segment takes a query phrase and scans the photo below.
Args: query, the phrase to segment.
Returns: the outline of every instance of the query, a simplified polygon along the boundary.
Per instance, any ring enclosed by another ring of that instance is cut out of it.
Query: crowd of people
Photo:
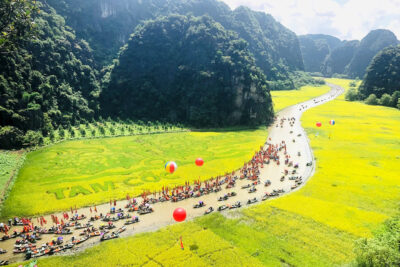
[[[280,165],[281,157],[284,157],[284,164],[293,168],[293,163],[287,152],[287,146],[284,140],[277,144],[272,144],[270,138],[254,155],[250,161],[246,162],[237,172],[233,172],[204,181],[195,181],[193,185],[186,181],[185,186],[179,186],[172,188],[164,187],[158,192],[143,192],[140,203],[138,199],[127,196],[127,204],[122,208],[117,209],[117,200],[110,200],[110,211],[106,214],[98,214],[96,206],[89,209],[92,216],[88,217],[84,214],[78,214],[76,207],[69,213],[65,211],[59,219],[56,215],[51,215],[51,227],[47,228],[45,226],[48,222],[42,217],[37,218],[37,226],[30,219],[22,218],[9,219],[8,224],[0,223],[0,231],[5,233],[0,240],[6,240],[12,238],[17,238],[14,247],[14,253],[25,253],[27,258],[49,255],[69,249],[91,238],[99,236],[101,241],[118,238],[120,233],[126,230],[126,225],[113,232],[108,232],[115,228],[114,222],[125,220],[125,225],[139,223],[139,217],[129,213],[141,215],[154,212],[153,204],[166,201],[177,202],[191,198],[200,198],[211,193],[220,192],[224,186],[227,190],[236,186],[237,181],[245,179],[252,183],[243,189],[250,188],[248,192],[252,193],[257,191],[256,186],[260,185],[260,170],[267,164],[273,163]],[[37,247],[37,243],[44,234],[53,234],[59,237]],[[283,188],[265,194],[262,200],[279,195],[284,192]],[[234,205],[222,205],[216,210],[220,210],[242,207],[238,200]],[[80,230],[79,238],[72,237],[69,242],[64,243],[62,236],[71,235]],[[221,196],[220,201],[224,201],[237,194],[234,191]],[[281,118],[281,126],[286,120],[293,126],[295,118]],[[92,223],[98,220],[104,221],[97,229]],[[301,177],[296,177],[294,186],[298,186],[302,182]],[[256,197],[248,200],[246,204],[252,204],[258,201]],[[204,202],[200,200],[195,208],[206,206]],[[11,227],[18,227],[19,231],[15,230],[9,235]],[[209,207],[205,214],[212,212],[215,208]],[[270,186],[272,181],[267,180],[263,185]],[[289,175],[289,170],[285,170],[284,176]],[[299,166],[295,164],[293,170]],[[86,223],[82,222],[87,219]]]

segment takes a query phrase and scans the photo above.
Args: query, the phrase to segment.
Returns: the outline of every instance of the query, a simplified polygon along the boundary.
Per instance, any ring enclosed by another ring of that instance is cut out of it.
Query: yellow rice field
[[[335,266],[350,263],[354,258],[353,246],[356,239],[369,236],[384,220],[396,212],[400,199],[400,190],[398,168],[400,164],[400,112],[394,109],[378,106],[368,106],[362,103],[346,102],[343,97],[310,110],[303,115],[302,123],[308,133],[317,162],[317,169],[315,174],[303,188],[289,195],[242,210],[227,218],[220,214],[214,214],[197,219],[191,222],[177,224],[158,231],[113,241],[88,249],[82,253],[73,256],[48,258],[39,260],[39,266],[130,266],[134,265],[155,266],[160,262],[165,266],[203,266],[218,265],[241,266]],[[348,86],[348,80],[331,79],[330,82]],[[185,250],[181,250],[178,241],[179,236],[183,237]],[[315,121],[320,121],[324,124],[318,130],[315,126]],[[328,123],[329,119],[334,119],[337,125],[331,127]],[[290,97],[290,92],[280,92],[285,98]]]
[[[8,218],[14,216],[28,216],[62,210],[68,210],[72,207],[79,207],[108,202],[111,199],[124,199],[127,195],[136,196],[147,190],[152,192],[160,190],[164,186],[171,187],[200,179],[208,179],[240,168],[244,162],[249,160],[260,146],[264,144],[267,135],[266,128],[261,129],[212,132],[189,132],[133,136],[113,138],[78,140],[64,142],[28,153],[24,165],[21,169],[9,196],[6,200],[2,209],[2,217]],[[165,171],[164,166],[167,161],[175,161],[178,165],[178,169],[172,174]],[[194,162],[197,157],[202,157],[205,163],[202,167],[197,167]]]

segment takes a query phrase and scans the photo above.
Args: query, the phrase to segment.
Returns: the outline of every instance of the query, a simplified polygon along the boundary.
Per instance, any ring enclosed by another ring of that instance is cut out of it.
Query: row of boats
[[[83,234],[84,235],[78,238],[73,237],[70,241],[64,244],[63,239],[58,239],[49,243],[42,244],[41,246],[31,243],[20,247],[16,247],[13,252],[16,253],[25,253],[25,259],[36,258],[41,257],[47,255],[51,255],[69,250],[82,243],[92,238],[100,236],[100,242],[104,241],[119,238],[121,233],[127,230],[125,225],[115,231],[110,232],[110,230],[105,228],[102,231],[96,230],[92,232]]]

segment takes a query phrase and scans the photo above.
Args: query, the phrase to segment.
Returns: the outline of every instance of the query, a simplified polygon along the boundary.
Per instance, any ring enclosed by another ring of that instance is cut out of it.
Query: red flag
[[[182,250],[184,250],[184,248],[182,240],[182,235],[180,238],[180,245]]]
[[[114,199],[114,206],[116,206],[117,201]]]
[[[71,214],[73,214],[73,208],[71,206]]]
[[[110,198],[110,207],[112,204],[112,200]]]

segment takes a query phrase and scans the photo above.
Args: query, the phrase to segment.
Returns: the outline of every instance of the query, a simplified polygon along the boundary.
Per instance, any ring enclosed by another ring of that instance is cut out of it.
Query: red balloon
[[[197,158],[195,162],[195,163],[197,166],[201,166],[205,163],[204,162],[202,158]]]
[[[175,221],[180,222],[184,221],[186,217],[186,211],[182,208],[176,208],[173,213],[173,219],[174,217]]]
[[[322,125],[322,123],[321,122],[317,122],[316,125],[317,127],[321,127]]]

